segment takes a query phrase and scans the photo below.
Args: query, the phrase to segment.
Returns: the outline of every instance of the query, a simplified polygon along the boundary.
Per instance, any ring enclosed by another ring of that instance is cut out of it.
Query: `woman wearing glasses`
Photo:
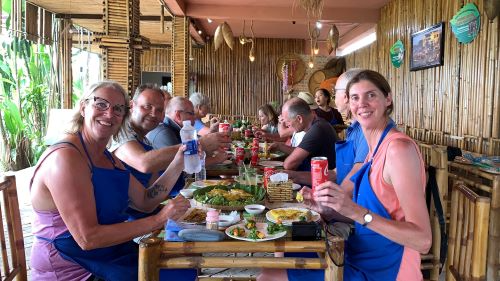
[[[195,119],[194,127],[199,135],[202,136],[212,132],[218,132],[219,120],[214,116],[210,121],[210,127],[206,126],[201,119],[205,118],[210,111],[210,99],[206,95],[196,92],[189,96],[189,101],[191,101],[194,107]]]
[[[126,223],[127,216],[125,211],[130,204],[139,209],[148,212],[154,210],[166,197],[183,169],[182,149],[180,149],[172,163],[168,168],[149,189],[145,189],[106,148],[111,138],[117,136],[129,114],[127,105],[129,101],[128,95],[118,83],[110,81],[105,81],[94,85],[81,101],[71,123],[72,127],[66,136],[58,143],[48,148],[39,160],[30,185],[32,206],[35,212],[35,218],[33,224],[34,240],[31,257],[32,280],[93,280],[97,279],[112,280],[137,280],[137,272],[138,248],[132,239],[162,227],[168,219],[179,219],[189,207],[189,202],[182,197],[174,198],[156,215]]]

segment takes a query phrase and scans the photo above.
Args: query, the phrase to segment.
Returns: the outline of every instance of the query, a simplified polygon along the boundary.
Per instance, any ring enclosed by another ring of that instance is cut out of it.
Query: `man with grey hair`
[[[282,116],[286,124],[294,129],[295,132],[305,131],[306,133],[300,144],[295,148],[291,148],[291,154],[285,159],[284,166],[285,169],[290,170],[309,171],[311,167],[310,164],[311,158],[322,156],[328,158],[328,168],[331,169],[335,168],[335,155],[334,144],[338,139],[337,135],[330,124],[324,120],[316,117],[311,110],[308,104],[303,100],[299,98],[292,98],[285,103],[282,110]]]
[[[198,135],[202,136],[207,134],[211,132],[218,132],[219,121],[215,116],[210,121],[210,127],[208,127],[200,120],[203,118],[209,113],[210,109],[210,99],[205,95],[198,92],[190,94],[189,100],[192,104],[194,108],[195,117],[194,126],[198,134]]]
[[[147,134],[147,137],[151,142],[154,149],[162,149],[180,144],[181,142],[180,132],[183,121],[189,120],[193,125],[195,116],[194,112],[193,105],[186,97],[175,97],[170,100],[167,108],[164,120],[154,129]],[[205,160],[207,165],[220,163],[227,159],[227,155],[222,149],[213,157],[209,157]],[[174,193],[183,188],[185,183],[183,174],[182,173],[172,191]]]

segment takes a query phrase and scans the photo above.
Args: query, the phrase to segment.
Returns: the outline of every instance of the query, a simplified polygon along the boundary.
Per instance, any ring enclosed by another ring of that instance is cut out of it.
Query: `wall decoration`
[[[415,33],[411,35],[411,42],[410,65],[410,71],[414,71],[437,66],[443,65],[444,51],[444,21],[428,28]]]
[[[496,0],[484,0],[484,7],[486,14],[488,18],[491,22],[498,16],[500,15],[500,1]]]
[[[399,68],[401,65],[403,61],[404,57],[404,46],[402,41],[398,39],[390,49],[390,55],[391,61],[394,67]]]
[[[455,36],[459,42],[465,44],[469,43],[474,40],[477,36],[479,32],[480,28],[480,14],[476,6],[472,3],[468,3],[460,9],[450,21],[452,31]]]
[[[305,64],[301,58],[296,54],[292,53],[288,53],[283,55],[279,57],[276,63],[276,74],[278,79],[282,81],[282,91],[286,94],[293,90],[293,86],[300,82],[303,78],[305,74],[306,70]]]

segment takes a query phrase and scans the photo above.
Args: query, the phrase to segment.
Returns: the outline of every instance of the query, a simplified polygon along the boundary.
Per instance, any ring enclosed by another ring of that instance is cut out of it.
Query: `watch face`
[[[373,218],[371,214],[369,213],[365,215],[364,218],[365,223],[367,223],[371,222]]]

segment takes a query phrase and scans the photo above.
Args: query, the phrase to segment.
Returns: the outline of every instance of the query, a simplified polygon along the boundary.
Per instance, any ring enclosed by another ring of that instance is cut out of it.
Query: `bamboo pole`
[[[225,268],[229,265],[233,268],[265,268],[288,269],[322,269],[326,268],[326,261],[315,258],[285,258],[263,257],[242,258],[240,257],[179,257],[177,258],[162,258],[159,263],[159,268]]]

